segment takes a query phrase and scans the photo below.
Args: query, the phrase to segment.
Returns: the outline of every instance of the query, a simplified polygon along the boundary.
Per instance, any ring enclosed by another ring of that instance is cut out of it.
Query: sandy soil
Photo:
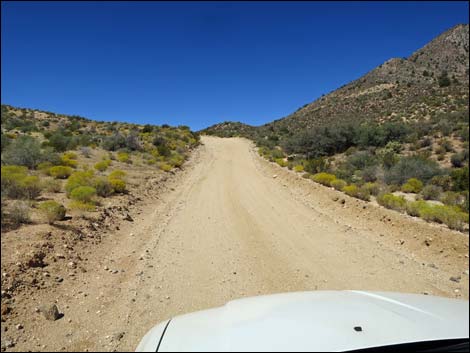
[[[468,299],[468,236],[355,199],[302,178],[299,174],[281,168],[260,158],[251,143],[243,139],[222,139],[204,136],[203,143],[184,170],[168,182],[168,189],[156,199],[148,197],[132,215],[134,221],[125,223],[93,249],[83,266],[86,272],[78,271],[73,279],[58,286],[16,299],[15,305],[22,308],[10,322],[2,337],[15,339],[15,346],[7,350],[42,350],[93,351],[134,350],[140,339],[153,325],[176,315],[220,305],[235,298],[288,291],[348,289],[395,291],[430,294]],[[35,310],[40,304],[56,302],[64,317],[56,321],[47,321]],[[461,276],[457,283],[449,278]],[[18,330],[15,324],[20,324],[24,327]]]

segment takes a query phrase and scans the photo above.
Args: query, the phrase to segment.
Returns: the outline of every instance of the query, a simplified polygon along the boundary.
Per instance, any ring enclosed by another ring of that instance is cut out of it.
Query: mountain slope
[[[303,107],[286,117],[258,127],[256,133],[261,136],[267,136],[274,133],[281,138],[321,125],[339,124],[345,122],[355,122],[372,121],[376,122],[393,121],[416,121],[427,119],[439,112],[449,112],[465,110],[468,97],[469,33],[469,25],[457,25],[442,34],[414,53],[408,58],[392,58],[360,78]],[[224,126],[210,127],[201,132],[224,136]],[[233,131],[234,123],[229,126],[233,134],[246,136],[246,127],[241,124],[237,133]]]

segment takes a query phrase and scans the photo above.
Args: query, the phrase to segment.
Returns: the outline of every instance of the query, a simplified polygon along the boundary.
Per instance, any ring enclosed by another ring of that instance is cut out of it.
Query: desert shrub
[[[82,186],[92,186],[93,184],[94,175],[93,171],[89,170],[90,171],[79,171],[75,172],[69,177],[65,186],[65,189],[68,196],[70,196],[71,192],[76,188]]]
[[[49,173],[49,169],[54,166],[53,165],[52,163],[48,161],[46,161],[39,163],[37,166],[37,170],[38,170],[47,175],[51,175]]]
[[[421,181],[415,178],[410,178],[404,185],[403,183],[401,190],[406,193],[418,193],[422,190],[424,185],[423,184]]]
[[[73,172],[73,170],[71,167],[67,166],[54,166],[50,168],[49,169],[48,174],[57,179],[65,179],[69,177]]]
[[[28,203],[24,201],[16,201],[12,203],[12,204],[9,208],[9,219],[16,225],[28,223],[31,221],[31,212],[30,207]]]
[[[110,160],[102,160],[104,161],[97,162],[94,166],[95,169],[102,172],[106,170],[109,166],[111,162]]]
[[[421,194],[424,200],[438,200],[438,199],[440,195],[443,191],[442,187],[436,185],[430,184],[428,184],[422,189]]]
[[[457,191],[462,191],[469,190],[469,168],[467,165],[466,167],[453,170],[452,171],[450,177],[451,175],[452,181],[452,190]]]
[[[442,193],[439,199],[440,201],[446,205],[453,206],[462,206],[465,200],[464,196],[459,193],[450,191],[449,191]]]
[[[131,163],[129,155],[127,152],[119,152],[118,151],[117,156],[118,161],[125,163]]]
[[[2,160],[5,164],[25,166],[31,169],[35,168],[42,160],[42,156],[40,143],[34,138],[29,136],[20,136],[12,142],[7,146],[2,154]]]
[[[61,192],[62,188],[62,183],[58,180],[47,178],[41,182],[44,190],[48,192],[51,192],[56,193]]]
[[[86,203],[92,203],[93,200],[96,194],[96,190],[94,187],[88,186],[78,186],[71,191],[70,196],[73,200],[80,201]]]
[[[65,217],[66,211],[65,207],[57,202],[52,200],[48,200],[41,203],[38,207],[39,210],[43,213],[47,220],[49,224],[53,224],[56,221],[63,220]]]
[[[448,139],[446,138],[440,141],[440,145],[444,150],[446,152],[450,152],[454,151],[451,141]]]
[[[120,179],[124,180],[127,174],[123,171],[118,169],[111,172],[108,176],[108,178],[113,179]]]
[[[385,180],[387,184],[404,184],[409,178],[415,178],[426,182],[435,176],[443,173],[439,166],[435,161],[430,160],[417,156],[411,156],[409,157],[403,157],[392,167],[385,173]]]
[[[167,172],[171,171],[173,167],[171,167],[173,166],[167,163],[160,163],[159,166],[160,169],[166,172]]]
[[[287,166],[287,162],[282,158],[276,158],[275,161],[278,165],[282,167],[286,167]]]
[[[451,189],[453,181],[451,176],[447,175],[439,175],[434,177],[430,180],[430,184],[433,185],[441,187],[444,191],[447,191]]]
[[[460,152],[460,153],[453,154],[451,157],[451,162],[453,167],[457,168],[461,168],[464,164],[467,158],[465,154],[465,153]]]
[[[303,172],[304,170],[304,166],[302,165],[295,165],[293,168],[294,171],[297,172]]]
[[[342,191],[343,189],[347,184],[347,182],[341,179],[336,179],[332,181],[331,182],[331,186],[337,190]]]
[[[421,209],[419,215],[422,218],[428,221],[433,221],[438,223],[442,223],[446,224],[449,228],[459,230],[463,230],[465,224],[468,223],[468,214],[461,211],[458,208],[450,206],[434,205],[426,208]]]
[[[107,178],[103,177],[99,177],[94,179],[93,187],[97,190],[96,191],[97,195],[101,197],[107,197],[111,195],[114,191],[113,187],[109,180]]]
[[[387,208],[399,211],[404,211],[406,208],[406,200],[401,196],[396,196],[392,194],[388,193],[384,193],[386,194],[379,194],[377,198],[377,202],[381,205]]]
[[[343,187],[342,191],[346,193],[348,195],[362,200],[369,201],[370,199],[370,193],[366,188],[360,187],[354,184],[353,184]]]
[[[346,164],[350,166],[352,170],[362,170],[368,167],[377,165],[378,161],[376,157],[371,153],[368,151],[358,151],[353,154],[346,159]]]
[[[89,158],[91,157],[91,151],[90,147],[86,146],[81,146],[80,149],[80,151],[84,157]]]
[[[12,165],[8,166],[1,166],[1,190],[2,196],[7,196],[13,198],[17,198],[21,195],[21,191],[19,188],[18,182],[27,176],[27,168],[23,166],[17,166]]]
[[[24,198],[32,200],[39,196],[42,190],[42,186],[40,180],[37,176],[25,176],[25,177],[17,181],[17,191],[18,193],[17,198]]]
[[[60,164],[64,166],[73,167],[71,168],[76,168],[78,163],[75,159],[76,159],[76,154],[72,152],[68,152],[63,154],[60,156]]]
[[[326,173],[318,173],[312,176],[312,180],[323,185],[327,186],[331,186],[332,180],[333,182],[336,178],[336,176],[332,174]]]
[[[111,186],[113,191],[117,193],[124,193],[126,190],[126,184],[124,180],[120,179],[111,179],[113,178],[109,179],[110,186]]]
[[[423,210],[428,208],[431,207],[426,201],[418,200],[420,201],[407,202],[406,207],[406,212],[410,215],[416,217],[420,217],[423,212]]]
[[[328,171],[330,167],[330,163],[327,159],[323,157],[319,157],[319,158],[312,159],[308,159],[306,162],[304,167],[305,171],[310,172],[308,173],[314,174]]]
[[[380,185],[377,183],[371,182],[367,182],[361,187],[365,190],[371,195],[377,196],[380,192]]]
[[[168,161],[169,163],[170,164],[175,167],[181,167],[184,162],[185,158],[183,155],[177,153],[173,153]]]
[[[70,209],[73,209],[82,211],[91,212],[95,210],[96,208],[94,204],[84,202],[76,200],[74,200],[69,204]]]

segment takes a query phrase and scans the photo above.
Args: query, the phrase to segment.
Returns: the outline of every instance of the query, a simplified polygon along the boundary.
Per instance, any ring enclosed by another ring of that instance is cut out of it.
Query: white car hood
[[[235,300],[221,307],[180,316],[155,327],[144,337],[137,351],[171,351],[341,351],[421,341],[462,338],[468,338],[469,326],[468,301],[421,295],[384,292],[342,291],[316,291],[280,294]]]

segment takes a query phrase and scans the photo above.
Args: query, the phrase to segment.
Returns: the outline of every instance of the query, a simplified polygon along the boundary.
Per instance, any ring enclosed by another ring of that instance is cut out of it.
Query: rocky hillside
[[[418,121],[429,118],[436,114],[467,110],[468,91],[469,41],[469,25],[457,25],[439,36],[407,58],[392,58],[360,78],[300,108],[291,115],[256,128],[256,135],[266,138],[273,134],[282,140],[307,129],[322,125],[370,121],[381,123],[387,121]],[[240,123],[231,123],[207,128],[201,132],[220,136],[237,135],[252,137],[252,129]]]

